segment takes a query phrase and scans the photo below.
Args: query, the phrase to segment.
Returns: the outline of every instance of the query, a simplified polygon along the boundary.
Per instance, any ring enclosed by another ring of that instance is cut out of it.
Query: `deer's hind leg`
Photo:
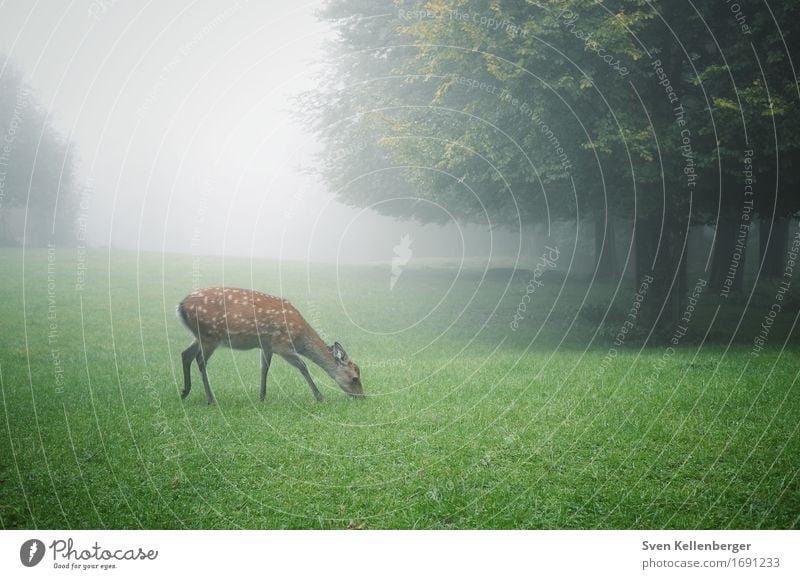
[[[219,341],[201,340],[196,355],[196,359],[201,375],[208,404],[211,405],[216,402],[212,392],[207,373],[207,363],[216,348]]]
[[[186,399],[191,390],[191,366],[192,362],[196,357],[200,348],[199,342],[195,341],[181,354],[183,367],[184,381],[184,388],[181,394],[181,399]]]

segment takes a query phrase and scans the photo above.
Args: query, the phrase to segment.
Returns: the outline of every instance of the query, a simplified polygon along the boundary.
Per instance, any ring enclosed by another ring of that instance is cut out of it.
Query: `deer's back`
[[[178,313],[190,331],[198,337],[218,341],[238,349],[256,348],[267,342],[275,351],[294,350],[294,344],[302,339],[307,324],[300,314],[288,301],[278,297],[247,289],[213,287],[198,290],[188,295],[178,306]]]

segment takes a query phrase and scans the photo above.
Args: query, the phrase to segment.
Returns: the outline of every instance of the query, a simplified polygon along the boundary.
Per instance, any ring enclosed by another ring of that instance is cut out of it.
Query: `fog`
[[[254,2],[140,3],[103,0],[63,3],[51,0],[31,6],[20,2],[2,7],[0,50],[18,70],[46,110],[50,124],[70,141],[76,157],[81,222],[89,245],[140,250],[312,260],[387,260],[403,234],[411,237],[416,257],[458,258],[462,255],[517,254],[520,234],[471,225],[422,226],[383,217],[368,209],[355,209],[338,204],[312,172],[317,143],[298,119],[298,95],[314,87],[329,31],[315,16],[319,2]]]

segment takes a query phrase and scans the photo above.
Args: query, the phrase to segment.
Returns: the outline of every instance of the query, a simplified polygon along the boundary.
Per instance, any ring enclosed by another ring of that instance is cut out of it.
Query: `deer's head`
[[[360,369],[348,356],[340,344],[336,341],[329,349],[336,362],[336,366],[333,375],[335,380],[342,390],[354,397],[363,397],[364,395],[361,382]]]

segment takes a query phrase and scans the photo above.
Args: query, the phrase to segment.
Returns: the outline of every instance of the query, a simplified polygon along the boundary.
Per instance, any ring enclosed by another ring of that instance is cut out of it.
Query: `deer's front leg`
[[[207,363],[216,347],[216,344],[207,344],[201,343],[200,347],[197,353],[196,358],[197,363],[200,370],[201,376],[204,386],[207,402],[210,405],[215,404],[215,399],[213,395],[207,373]]]
[[[317,401],[322,401],[323,397],[321,393],[318,389],[311,376],[305,363],[297,355],[290,354],[283,356],[288,362],[299,370],[311,388],[313,394]]]
[[[260,393],[260,401],[264,402],[266,395],[266,389],[267,377],[271,362],[272,356],[272,350],[262,350],[261,361],[261,370]]]

